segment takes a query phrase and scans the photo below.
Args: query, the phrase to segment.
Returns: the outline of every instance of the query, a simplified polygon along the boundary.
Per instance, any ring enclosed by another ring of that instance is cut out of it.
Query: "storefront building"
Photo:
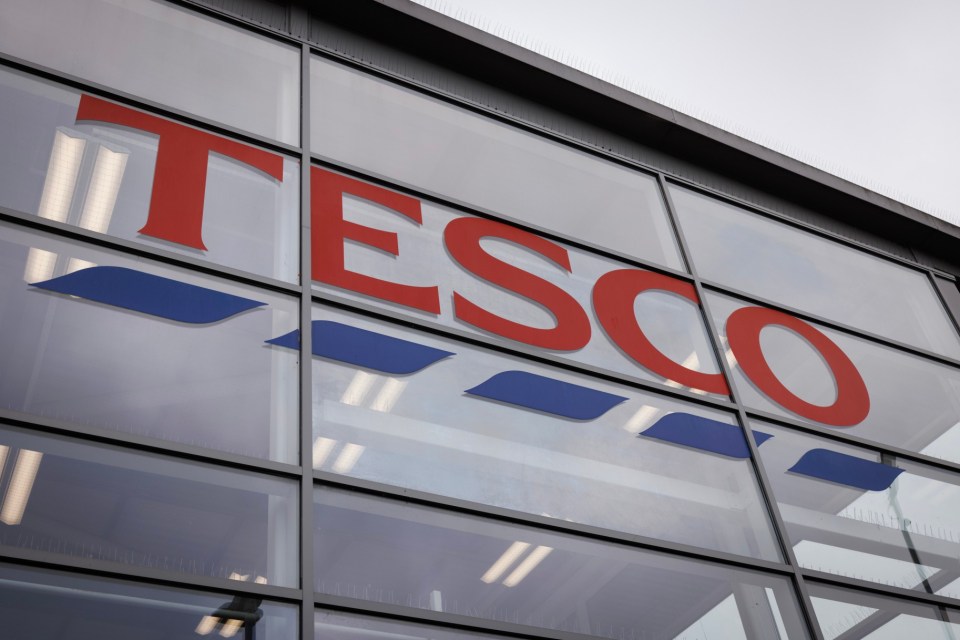
[[[0,8],[0,601],[3,638],[234,638],[328,640],[409,638],[816,639],[960,638],[960,230],[401,0],[290,4],[277,1],[6,0]]]

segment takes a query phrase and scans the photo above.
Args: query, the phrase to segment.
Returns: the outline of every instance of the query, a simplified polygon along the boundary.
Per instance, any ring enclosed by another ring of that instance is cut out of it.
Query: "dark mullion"
[[[300,611],[301,628],[300,635],[301,640],[314,640],[314,592],[315,588],[313,539],[314,521],[314,507],[312,461],[312,301],[311,288],[312,276],[311,167],[309,153],[311,122],[310,95],[310,48],[303,44],[300,53],[300,88],[301,92],[300,111],[301,174],[300,215],[300,347],[299,358],[300,380],[300,404],[299,419],[301,470],[300,487],[300,576],[302,596]]]
[[[362,169],[313,156],[313,163],[349,176],[468,214],[489,219],[565,244],[570,247],[587,252],[594,256],[615,260],[629,266],[661,273],[685,282],[692,282],[691,274],[639,258],[627,256],[518,222],[501,218],[495,213],[476,208],[468,204],[453,200],[438,194],[395,182],[388,178],[367,173]],[[824,317],[771,301],[731,287],[705,279],[701,279],[702,286],[711,292],[730,296],[742,301],[782,311],[791,315],[864,340],[929,360],[960,369],[960,361],[932,351],[844,324]],[[670,221],[675,230],[679,227],[679,222]]]
[[[569,640],[597,640],[598,636],[532,626],[477,617],[435,611],[342,596],[319,594],[315,595],[315,605],[330,610],[353,613],[394,620],[433,625],[438,627],[496,635],[504,635],[535,640],[544,639]]]
[[[762,571],[789,576],[793,574],[793,568],[779,562],[748,556],[610,529],[583,523],[567,521],[540,515],[404,487],[340,475],[330,472],[314,471],[314,478],[316,486],[328,486],[344,491],[372,496],[484,518],[513,525],[519,525],[550,532],[571,535],[591,540],[687,558],[706,561],[742,569]]]
[[[824,640],[810,597],[803,580],[786,525],[780,512],[776,497],[759,455],[758,449],[751,432],[748,419],[734,382],[733,371],[726,359],[719,332],[710,310],[705,291],[693,261],[671,197],[665,177],[661,174],[658,181],[667,206],[668,214],[674,225],[680,250],[694,279],[694,284],[712,348],[723,375],[729,385],[731,397],[736,405],[739,421],[750,452],[750,461],[758,482],[762,499],[772,520],[773,528],[784,558],[793,570],[791,576],[798,598],[802,615],[813,638],[817,640]]]
[[[888,452],[900,458],[954,473],[960,474],[960,463],[953,462],[849,434],[837,429],[828,429],[807,422],[763,411],[747,408],[746,413],[748,418],[761,420],[819,437],[880,453]]]
[[[587,243],[580,239],[573,239],[546,229],[535,227],[519,221],[503,218],[500,214],[479,208],[470,204],[451,199],[443,195],[421,189],[415,186],[397,182],[388,177],[370,173],[364,169],[315,155],[312,158],[314,164],[360,180],[420,199],[429,203],[453,209],[457,212],[492,220],[589,253],[596,256],[613,260],[631,266],[664,274],[685,281],[690,281],[691,277],[688,273],[638,257],[626,255]]]
[[[182,268],[194,273],[213,276],[241,284],[269,290],[283,294],[300,295],[302,289],[299,285],[241,270],[159,248],[151,247],[135,241],[99,233],[76,226],[21,212],[0,206],[0,221],[7,221],[23,227],[28,227],[51,235],[81,242],[85,244],[119,252],[131,258],[146,258],[159,264]]]
[[[248,456],[145,436],[111,430],[101,427],[69,422],[0,408],[0,423],[14,427],[86,441],[134,451],[161,455],[189,461],[212,464],[240,471],[249,471],[292,480],[300,478],[302,472],[299,466],[266,459],[253,458]]]
[[[46,67],[0,52],[0,67],[14,68],[77,90],[111,100],[176,122],[259,147],[287,156],[296,157],[300,156],[300,149],[294,146],[203,117],[166,105]]]
[[[773,302],[733,288],[707,280],[702,280],[703,287],[710,292],[731,297],[740,301],[762,306],[781,311],[804,320],[822,325],[830,329],[902,352],[956,368],[960,369],[960,360],[955,359],[947,356],[860,329],[779,303]]]
[[[925,272],[931,270],[949,279],[957,279],[954,275],[923,265],[911,260],[822,228],[782,213],[734,196],[685,178],[664,173],[667,183],[686,188],[727,203],[740,207],[760,216],[774,220],[791,227],[805,231],[817,236],[900,265],[915,271]]]
[[[806,580],[812,583],[818,583],[881,596],[887,596],[916,603],[948,608],[960,615],[960,600],[946,596],[900,587],[809,569],[802,569],[801,572]]]
[[[325,306],[382,321],[405,328],[447,339],[559,369],[661,396],[668,397],[729,412],[734,409],[729,399],[719,396],[700,395],[680,388],[670,387],[658,382],[631,377],[627,374],[606,370],[598,366],[569,360],[553,359],[542,352],[517,343],[510,344],[487,342],[484,335],[441,325],[422,325],[415,319],[401,312],[348,298],[341,298],[331,293],[314,291],[314,302]]]
[[[196,574],[190,574],[136,565],[127,565],[90,558],[64,555],[36,549],[1,547],[0,552],[0,562],[55,570],[64,572],[146,583],[192,591],[198,590],[246,594],[252,597],[299,603],[302,599],[301,589],[219,578]]]

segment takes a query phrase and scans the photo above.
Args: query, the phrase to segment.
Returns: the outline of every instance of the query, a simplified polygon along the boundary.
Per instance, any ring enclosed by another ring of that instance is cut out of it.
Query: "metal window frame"
[[[300,284],[292,284],[48,220],[0,207],[0,220],[263,289],[299,297],[301,334],[299,391],[300,465],[289,465],[138,436],[117,433],[0,409],[0,420],[14,425],[177,458],[220,465],[226,468],[300,481],[300,589],[190,577],[150,568],[129,567],[122,570],[101,561],[61,556],[38,550],[3,548],[0,559],[11,563],[152,584],[244,594],[300,605],[300,640],[313,640],[314,608],[319,607],[523,638],[584,639],[588,636],[344,598],[314,594],[312,550],[313,488],[328,485],[580,536],[789,577],[811,637],[822,639],[806,583],[831,585],[956,610],[960,600],[801,568],[797,565],[777,503],[754,442],[748,437],[752,464],[786,562],[782,564],[540,517],[495,507],[314,471],[307,462],[312,440],[312,372],[311,325],[313,305],[339,308],[492,350],[733,413],[744,429],[753,418],[960,474],[960,465],[834,431],[826,431],[808,423],[745,407],[733,388],[730,401],[710,398],[557,360],[526,350],[488,342],[474,334],[420,325],[401,315],[314,290],[308,276],[311,267],[310,170],[319,165],[481,217],[496,218],[495,214],[332,161],[310,150],[310,62],[316,55],[473,112],[656,178],[681,255],[690,270],[689,274],[612,252],[541,229],[502,221],[595,254],[668,275],[693,284],[700,298],[702,314],[717,360],[728,380],[732,380],[729,364],[725,362],[705,296],[708,291],[729,295],[749,303],[763,305],[880,345],[959,369],[960,361],[772,302],[702,279],[694,268],[667,185],[684,186],[774,220],[925,274],[955,328],[960,322],[936,287],[937,278],[957,282],[955,275],[920,264],[647,165],[393,73],[313,43],[190,0],[166,0],[173,4],[300,49],[300,146],[292,146],[0,53],[0,64],[277,153],[300,162]],[[290,11],[291,28],[310,19],[299,4]]]

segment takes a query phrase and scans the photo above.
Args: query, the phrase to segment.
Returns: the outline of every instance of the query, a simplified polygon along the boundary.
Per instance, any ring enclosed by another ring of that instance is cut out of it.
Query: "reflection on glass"
[[[7,452],[7,464],[14,460],[12,472],[3,476],[0,487],[3,503],[0,512],[0,545],[122,564],[232,580],[296,586],[296,488],[293,483],[101,447],[94,447],[71,440],[40,437],[18,429],[0,429],[0,442]]]
[[[99,640],[129,638],[160,638],[172,640],[197,640],[197,636],[251,638],[262,640],[283,640],[295,637],[297,625],[297,609],[293,606],[262,601],[258,598],[172,589],[0,564],[0,615],[3,621],[3,637],[8,640]]]
[[[960,478],[939,470],[814,437],[764,423],[754,423],[755,428],[773,436],[758,447],[798,559],[803,567],[947,596],[953,593],[951,586],[960,576],[960,514],[955,506],[960,503]]]
[[[324,488],[316,492],[315,531],[316,589],[321,593],[618,639],[639,638],[806,638],[788,582],[780,578],[522,527]]]
[[[960,340],[929,281],[922,273],[752,213],[738,207],[673,185],[670,192],[695,264],[702,277],[778,303],[928,350],[960,358]]]
[[[370,617],[325,610],[316,610],[314,618],[314,640],[456,640],[505,638],[505,636],[426,625],[421,623]]]
[[[825,335],[850,359],[864,381],[869,397],[869,412],[863,421],[853,426],[843,428],[843,432],[885,444],[960,463],[960,370],[808,322]],[[763,355],[777,379],[794,395],[814,405],[828,406],[836,399],[837,391],[833,375],[822,356],[809,343],[794,332],[772,325],[761,330],[760,342]],[[749,407],[794,418],[802,418],[775,403],[744,376],[739,365],[733,364],[734,382],[744,403]],[[708,293],[708,303],[723,340],[726,340],[725,328],[730,314],[746,305],[723,296]]]
[[[882,597],[838,588],[807,583],[815,613],[825,640],[902,640],[907,637],[927,640],[956,640],[960,635],[960,614],[957,610]]]
[[[362,351],[363,343],[313,361],[313,467],[318,469],[580,523],[773,560],[781,559],[749,462],[744,435],[730,415],[554,369],[342,312],[317,308],[314,317],[401,342],[408,348],[432,349],[447,356],[406,375],[389,375],[347,360]],[[494,388],[495,380],[510,373],[506,388]]]
[[[170,4],[148,0],[47,0],[41,4],[28,0],[5,0],[0,7],[0,51],[68,74],[296,146],[298,139],[299,50]]]
[[[0,235],[0,350],[5,365],[0,369],[0,407],[47,418],[285,462],[295,462],[297,449],[295,433],[297,353],[264,343],[296,326],[296,302],[283,296],[154,265],[12,226],[1,226]],[[173,292],[185,289],[188,302],[179,305]],[[41,288],[58,282],[64,283],[65,291]],[[229,303],[224,312],[216,303],[222,299]]]
[[[312,152],[356,167],[569,238],[678,269],[684,269],[655,178],[387,82],[315,57],[311,62]]]
[[[438,324],[521,348],[528,345],[478,328],[455,317],[454,291],[492,314],[514,323],[539,329],[550,329],[557,326],[557,318],[544,306],[470,273],[455,261],[445,245],[444,230],[454,221],[473,218],[453,209],[425,201],[421,203],[422,225],[415,225],[408,219],[370,201],[345,194],[342,199],[344,220],[397,235],[398,256],[356,242],[344,241],[344,268],[348,271],[393,283],[417,287],[439,287],[440,314],[427,313],[314,281],[315,288],[403,313],[419,322]],[[586,345],[574,351],[548,351],[536,349],[539,354],[550,353],[552,357],[591,365],[631,378],[665,383],[675,388],[683,385],[644,367],[615,344],[597,320],[593,298],[594,286],[598,279],[610,272],[631,269],[627,264],[559,244],[568,255],[571,269],[566,270],[537,252],[500,238],[486,236],[480,240],[481,249],[495,259],[527,272],[569,294],[584,312],[592,330]],[[718,374],[719,367],[708,339],[700,308],[695,302],[669,291],[652,288],[635,296],[633,310],[637,325],[656,350],[672,361],[696,372]]]
[[[297,281],[298,230],[297,215],[299,170],[295,161],[283,159],[281,181],[252,167],[216,153],[209,153],[203,202],[202,237],[206,249],[201,250],[141,233],[147,222],[152,200],[158,148],[158,135],[110,124],[76,119],[81,94],[10,70],[0,70],[0,138],[6,142],[0,149],[0,206],[193,257],[290,282]]]

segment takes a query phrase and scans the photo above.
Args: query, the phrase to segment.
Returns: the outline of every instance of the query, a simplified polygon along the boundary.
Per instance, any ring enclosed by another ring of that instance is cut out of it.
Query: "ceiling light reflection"
[[[370,409],[381,412],[390,412],[407,385],[407,381],[403,381],[393,378],[388,378],[384,384],[380,392],[370,406]]]
[[[516,541],[500,556],[480,579],[487,584],[497,581],[504,572],[530,547],[530,543]]]
[[[0,521],[10,525],[17,525],[21,522],[39,467],[43,454],[39,452],[25,449],[21,449],[18,455],[0,514]]]
[[[218,623],[218,618],[208,615],[203,617],[195,629],[195,633],[199,635],[207,635],[212,632]]]
[[[110,223],[128,158],[128,153],[111,149],[102,143],[98,149],[96,159],[86,195],[79,223],[81,227],[101,233],[106,233]]]
[[[377,376],[361,371],[357,371],[354,377],[341,398],[340,403],[348,404],[359,407],[372,386],[377,381]]]
[[[553,548],[548,546],[538,546],[534,551],[529,554],[503,582],[506,587],[512,587],[517,585],[553,551]]]
[[[66,128],[58,127],[51,152],[39,208],[39,215],[44,218],[63,222],[67,220],[72,203],[75,189],[82,162],[86,142],[83,138],[71,136]]]
[[[352,443],[345,444],[338,457],[332,466],[332,471],[339,473],[348,473],[355,465],[365,450],[364,446]]]

